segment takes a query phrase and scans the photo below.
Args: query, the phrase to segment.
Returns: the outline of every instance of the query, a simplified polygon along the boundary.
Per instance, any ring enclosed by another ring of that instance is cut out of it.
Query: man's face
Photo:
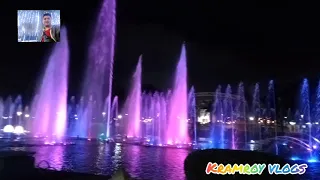
[[[51,17],[49,16],[44,16],[43,18],[43,22],[44,26],[49,27],[47,26],[51,26]]]

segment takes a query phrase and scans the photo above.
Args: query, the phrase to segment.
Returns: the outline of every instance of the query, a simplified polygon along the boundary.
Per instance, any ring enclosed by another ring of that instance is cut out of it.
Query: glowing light
[[[318,159],[314,158],[311,158],[307,160],[309,161],[307,162],[311,163],[318,162]]]
[[[12,133],[19,134],[23,134],[24,132],[24,128],[21,126],[17,126],[14,128],[14,132]]]
[[[210,113],[205,110],[206,109],[201,109],[199,114],[200,114],[197,121],[201,124],[206,124],[210,122]]]
[[[291,157],[290,159],[294,161],[302,160],[298,157]]]
[[[17,116],[21,116],[22,114],[22,112],[16,112]]]
[[[31,116],[29,114],[25,114],[26,119],[27,118]]]
[[[118,119],[122,119],[122,115],[118,115],[118,117],[117,115]]]
[[[315,138],[312,138],[318,143],[320,143],[319,139]]]
[[[254,117],[249,117],[249,120],[252,121],[254,120]]]
[[[14,127],[11,125],[6,125],[3,130],[5,133],[13,133],[14,131]]]
[[[106,112],[102,112],[102,115],[105,116],[106,114]]]
[[[289,122],[290,125],[295,125],[297,123],[295,122]]]

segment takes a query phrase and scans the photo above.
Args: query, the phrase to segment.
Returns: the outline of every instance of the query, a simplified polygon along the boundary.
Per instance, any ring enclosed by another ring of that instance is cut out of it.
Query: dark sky
[[[266,85],[268,80],[274,79],[279,90],[279,94],[297,91],[293,88],[303,77],[318,78],[320,56],[318,15],[314,5],[296,1],[285,1],[281,4],[263,0],[258,2],[245,0],[241,1],[227,1],[223,0],[209,1],[173,0],[169,1],[147,0],[118,0],[117,19],[117,35],[114,80],[114,92],[122,94],[127,87],[132,73],[137,62],[139,54],[144,53],[143,66],[143,84],[152,85],[159,89],[165,89],[170,87],[182,41],[187,43],[189,83],[195,86],[197,91],[214,91],[218,84],[235,84],[241,80],[250,85],[256,82]],[[68,29],[69,42],[71,47],[70,94],[77,94],[83,78],[85,67],[87,47],[101,1],[97,0],[83,1],[51,0],[51,2],[30,0],[28,1],[17,0],[13,1],[6,1],[0,12],[1,22],[0,92],[1,96],[20,93],[27,96],[32,94],[37,78],[40,74],[46,61],[46,57],[50,49],[50,45],[35,43],[17,43],[17,9],[60,9],[62,22]]]

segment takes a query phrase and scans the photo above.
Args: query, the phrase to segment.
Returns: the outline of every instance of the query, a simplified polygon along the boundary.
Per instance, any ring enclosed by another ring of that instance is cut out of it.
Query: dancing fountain
[[[33,99],[30,109],[22,106],[22,99],[19,95],[14,101],[10,96],[4,101],[0,100],[0,124],[2,129],[0,139],[5,134],[32,134],[38,137],[45,137],[48,143],[63,141],[66,136],[88,139],[113,140],[128,143],[136,143],[150,146],[200,148],[244,149],[257,150],[275,153],[282,156],[286,155],[295,159],[308,159],[314,162],[318,156],[320,142],[317,137],[320,128],[318,127],[320,115],[320,81],[317,89],[315,103],[311,99],[308,80],[304,80],[301,87],[299,107],[294,115],[290,109],[285,119],[289,120],[288,129],[293,129],[293,133],[280,131],[280,127],[285,126],[281,116],[277,114],[276,107],[277,102],[273,80],[269,82],[265,101],[260,94],[260,84],[255,84],[252,96],[252,101],[248,102],[245,96],[245,88],[242,82],[233,90],[230,84],[225,87],[219,86],[213,94],[211,108],[206,109],[206,115],[209,123],[205,125],[198,123],[197,95],[194,86],[187,92],[187,62],[185,44],[181,49],[180,59],[177,64],[172,90],[165,92],[143,92],[141,88],[142,74],[142,61],[140,56],[134,75],[131,88],[120,115],[118,111],[119,102],[116,96],[112,101],[112,83],[115,33],[116,21],[115,17],[116,5],[115,0],[104,0],[99,15],[88,54],[88,64],[81,96],[78,100],[72,96],[67,107],[68,50],[66,30],[62,28],[61,37],[61,42],[57,44],[51,55],[37,94]],[[202,127],[207,128],[206,140],[199,131]]]
[[[184,44],[181,51],[180,59],[177,65],[177,69],[174,86],[172,91],[168,91],[167,94],[156,92],[141,92],[141,75],[142,71],[141,66],[141,56],[135,72],[133,78],[130,94],[129,94],[122,111],[124,115],[122,118],[122,133],[125,137],[126,142],[144,143],[148,145],[167,146],[184,146],[190,144],[190,139],[188,131],[188,122],[190,121],[188,118],[189,110],[192,110],[192,116],[194,120],[196,118],[195,103],[194,89],[190,92],[188,97],[187,90],[187,79],[186,52]],[[196,130],[196,125],[194,122],[194,130]],[[187,103],[188,99],[191,103]],[[193,134],[196,138],[196,133]],[[190,104],[193,106],[188,106]]]
[[[46,68],[38,90],[37,94],[34,98],[32,103],[31,110],[34,114],[33,115],[35,118],[29,121],[29,125],[31,133],[36,136],[46,137],[48,142],[54,142],[58,140],[61,141],[65,137],[67,121],[67,89],[69,58],[69,53],[67,35],[66,29],[62,27],[61,32],[61,42],[56,44],[49,58],[48,63]]]
[[[166,140],[167,144],[184,144],[189,143],[188,128],[187,126],[188,120],[187,92],[187,64],[185,44],[182,47],[180,58],[176,70],[175,81],[169,103],[170,103],[170,107],[168,113],[168,130],[166,136]]]
[[[88,65],[83,90],[83,104],[82,111],[78,113],[81,114],[78,118],[76,128],[72,134],[78,137],[87,138],[98,138],[100,135],[105,133],[107,138],[110,138],[111,109],[112,84],[113,72],[113,66],[116,20],[115,16],[116,14],[116,0],[104,0],[99,14],[89,51]]]
[[[125,126],[126,132],[126,136],[129,138],[141,138],[141,109],[141,83],[142,63],[142,56],[140,56],[139,59],[135,72],[134,72],[131,86],[131,90],[126,101],[124,109],[125,113],[125,114],[129,114],[126,117],[126,128]]]
[[[309,84],[307,79],[304,79],[302,83],[300,91],[299,104],[299,108],[293,116],[289,108],[288,113],[285,118],[290,120],[289,127],[292,128],[292,132],[277,132],[278,123],[279,124],[284,122],[275,121],[274,137],[270,138],[264,138],[262,145],[262,150],[270,153],[271,152],[281,156],[289,157],[293,160],[299,160],[311,162],[317,162],[319,157],[319,152],[318,148],[320,144],[320,141],[314,136],[318,133],[319,125],[319,120],[315,119],[318,113],[319,109],[316,108],[319,103],[319,98],[315,98],[315,106],[313,107],[310,102],[310,97]],[[276,109],[274,104],[274,108],[270,108],[270,111],[266,114],[276,117],[275,109]],[[269,94],[274,92],[274,90],[270,90],[271,83],[269,83]],[[319,86],[318,84],[317,95],[319,91]],[[275,101],[270,101],[273,102],[275,105]],[[312,108],[315,111],[311,111]],[[313,121],[310,119],[314,119]]]

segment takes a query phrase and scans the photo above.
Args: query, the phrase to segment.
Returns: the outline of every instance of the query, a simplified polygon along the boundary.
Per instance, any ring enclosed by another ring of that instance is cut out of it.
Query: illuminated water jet
[[[129,137],[141,137],[141,130],[140,125],[141,127],[141,120],[140,122],[141,116],[141,86],[142,60],[142,56],[140,56],[139,59],[135,72],[134,72],[131,86],[131,90],[125,103],[125,108],[124,112],[128,114],[125,119],[127,123],[126,130],[126,135]]]
[[[169,113],[168,120],[168,124],[167,139],[168,145],[170,142],[177,143],[185,143],[189,142],[187,122],[188,116],[187,93],[187,61],[185,45],[183,45],[181,51],[180,58],[176,69],[175,80],[171,96],[169,101],[170,103]]]
[[[83,137],[94,138],[98,137],[102,133],[106,133],[107,138],[110,136],[111,98],[113,71],[114,53],[116,18],[116,0],[104,0],[99,14],[89,51],[88,66],[85,79],[85,83],[83,89],[83,95],[86,99],[91,98],[92,103],[84,107],[83,114],[88,114],[79,119],[76,132],[72,134],[82,134]],[[105,126],[106,132],[103,132],[95,127],[99,124]],[[105,111],[106,115],[102,116],[101,113]],[[103,122],[105,118],[107,122]],[[109,106],[104,107],[105,104]],[[107,103],[105,103],[106,99]]]
[[[67,32],[65,28],[61,28],[61,41],[55,44],[55,46],[49,58],[47,67],[46,68],[40,86],[34,99],[31,107],[34,114],[35,118],[32,123],[32,127],[31,131],[33,134],[45,136],[55,136],[55,138],[61,138],[65,135],[67,118],[67,85],[68,77],[69,55],[68,43],[67,36]]]

